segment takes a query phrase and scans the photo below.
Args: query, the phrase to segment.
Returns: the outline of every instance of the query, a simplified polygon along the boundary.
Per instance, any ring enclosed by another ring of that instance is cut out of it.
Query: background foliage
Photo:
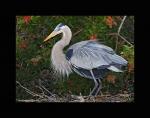
[[[129,62],[126,71],[123,73],[117,73],[111,72],[107,75],[103,81],[103,88],[102,90],[103,94],[131,93],[134,93],[134,16],[128,16],[125,21],[122,27],[120,34],[127,40],[132,44],[132,46],[127,43],[123,40],[121,38],[117,39],[115,33],[117,32],[121,22],[124,16],[16,16],[16,81],[20,82],[24,86],[33,91],[38,92],[42,92],[38,86],[38,85],[42,85],[46,87],[50,92],[60,95],[65,95],[70,93],[79,95],[81,92],[83,96],[84,95],[88,95],[94,84],[91,80],[83,78],[74,73],[69,76],[69,80],[65,78],[58,81],[58,78],[54,76],[50,66],[50,56],[51,50],[53,46],[61,37],[61,35],[55,37],[50,41],[46,43],[43,43],[43,40],[52,32],[56,25],[60,23],[60,22],[65,24],[69,26],[73,32],[73,36],[70,45],[80,41],[87,40],[95,40],[95,38],[107,45],[111,47],[115,50],[117,54],[122,55]],[[16,99],[24,99],[35,98],[29,94],[17,84],[16,85]],[[65,51],[67,47],[65,47],[64,53]]]

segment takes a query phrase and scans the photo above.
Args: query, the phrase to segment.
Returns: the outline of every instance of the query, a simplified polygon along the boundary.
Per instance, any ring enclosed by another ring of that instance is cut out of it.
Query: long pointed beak
[[[45,38],[43,42],[45,42],[49,40],[51,38],[57,35],[58,34],[60,34],[58,32],[54,31],[46,38]]]

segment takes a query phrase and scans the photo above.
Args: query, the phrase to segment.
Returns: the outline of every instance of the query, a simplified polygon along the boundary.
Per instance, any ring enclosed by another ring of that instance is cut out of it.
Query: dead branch
[[[116,34],[116,41],[115,52],[117,51],[118,44],[119,40],[118,36]]]
[[[130,45],[133,46],[133,44],[132,44],[128,41],[122,36],[119,34],[117,35]]]
[[[15,101],[19,102],[34,102],[38,103],[45,102],[121,102],[132,101],[133,97],[132,96],[134,95],[130,94],[126,93],[127,94],[122,94],[112,95],[108,94],[104,95],[92,96],[82,96],[82,95],[81,93],[78,97],[78,95],[72,95],[72,94],[66,97],[67,96],[63,96],[61,97],[57,95],[53,94],[47,90],[45,87],[41,86],[43,87],[38,86],[38,89],[39,87],[42,91],[42,94],[40,95],[36,93],[33,92],[22,85],[21,86],[20,82],[16,81],[16,83],[20,85],[20,87],[21,87],[28,93],[34,96],[36,96],[39,98],[37,99],[18,100]],[[44,94],[44,90],[51,94],[51,96],[48,96]]]
[[[107,33],[109,34],[105,34],[108,35],[117,35],[117,33]]]
[[[55,95],[53,94],[43,86],[41,86],[44,90],[48,92],[51,96],[55,97]]]
[[[80,30],[74,33],[73,36],[74,36],[81,32],[83,29],[80,29]]]
[[[118,36],[119,36],[121,29],[126,18],[126,16],[124,16],[122,21],[118,29],[116,38],[116,42],[115,51],[117,51],[118,44],[119,40]]]
[[[60,100],[57,100],[56,96],[57,95],[53,94],[44,87],[43,86],[39,87],[41,86],[36,86],[43,92],[41,93],[40,94],[40,95],[34,92],[33,92],[22,85],[21,86],[20,82],[16,81],[17,84],[20,84],[18,85],[26,91],[26,92],[35,97],[35,96],[40,98],[36,99],[24,100],[18,100],[16,101],[23,102],[57,102]],[[44,94],[44,90],[48,92],[50,95],[50,96]]]
[[[16,81],[17,84],[19,84],[19,86],[23,88],[26,92],[35,97],[36,96],[42,98],[44,97],[42,96],[37,94],[28,89],[22,85],[21,86],[20,82]]]
[[[85,102],[85,98],[84,100],[83,96],[81,96],[71,95],[71,98],[75,100],[71,101],[72,102]]]
[[[119,35],[123,24],[127,16],[124,16],[120,25],[118,29],[118,33],[117,31],[118,35]]]
[[[133,46],[133,44],[132,44],[122,36],[120,34],[121,29],[127,16],[124,16],[118,29],[117,33],[110,33],[106,35],[112,35],[116,36],[116,41],[115,52],[117,49],[119,39],[119,37],[122,39],[131,46]]]
[[[30,100],[16,100],[19,102],[47,102],[47,99],[38,100],[37,98],[37,100],[33,99],[28,99]]]

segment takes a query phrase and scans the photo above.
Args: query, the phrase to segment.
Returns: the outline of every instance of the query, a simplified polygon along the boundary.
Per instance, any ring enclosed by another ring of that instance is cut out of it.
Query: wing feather
[[[127,61],[121,57],[115,54],[115,53],[112,48],[109,47],[99,43],[95,41],[83,41],[78,43],[77,43],[71,46],[68,50],[73,50],[73,53],[69,60],[72,64],[82,68],[90,70],[91,69],[99,67],[103,67],[104,66],[111,70],[116,70],[112,67],[109,66],[113,66],[110,64],[126,65],[127,63]],[[118,70],[117,70],[118,72],[120,71]],[[111,68],[108,68],[109,67]]]

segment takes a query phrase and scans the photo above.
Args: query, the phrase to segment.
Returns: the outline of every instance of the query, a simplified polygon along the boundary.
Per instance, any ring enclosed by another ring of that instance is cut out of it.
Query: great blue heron
[[[123,58],[115,53],[112,48],[109,47],[97,42],[98,41],[88,40],[79,42],[73,45],[67,50],[66,54],[63,53],[63,48],[68,45],[69,45],[72,35],[72,33],[69,27],[68,26],[61,23],[59,24],[58,24],[54,30],[44,41],[44,42],[58,34],[62,33],[62,39],[55,44],[52,49],[51,55],[51,59],[53,67],[57,72],[64,76],[65,75],[69,76],[69,74],[73,71],[80,75],[80,76],[94,80],[95,85],[93,89],[90,93],[90,95],[97,95],[100,90],[102,87],[101,80],[106,72],[110,70],[117,72],[123,72],[121,68],[127,65],[127,61]]]

